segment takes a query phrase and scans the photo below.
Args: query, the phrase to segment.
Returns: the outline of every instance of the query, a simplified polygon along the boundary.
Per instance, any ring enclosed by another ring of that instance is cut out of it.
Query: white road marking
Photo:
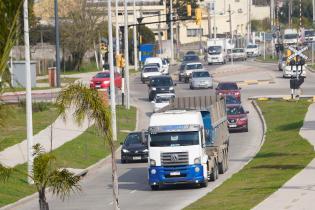
[[[131,193],[130,194],[134,193],[138,190],[133,190],[129,192]]]

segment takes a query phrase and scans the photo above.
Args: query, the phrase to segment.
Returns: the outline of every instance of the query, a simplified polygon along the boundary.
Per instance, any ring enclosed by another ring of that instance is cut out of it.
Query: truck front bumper
[[[149,185],[157,185],[178,184],[184,184],[201,183],[205,181],[205,179],[203,173],[203,166],[200,164],[193,164],[195,165],[181,166],[168,167],[158,166],[150,167],[148,168],[149,180]]]

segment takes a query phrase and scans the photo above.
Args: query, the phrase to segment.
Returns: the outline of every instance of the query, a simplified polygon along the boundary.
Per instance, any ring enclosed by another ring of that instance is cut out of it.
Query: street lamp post
[[[133,28],[133,34],[134,50],[134,66],[136,72],[138,69],[138,57],[137,40],[137,27],[135,26]],[[136,19],[136,5],[135,0],[133,0],[133,10],[134,24],[136,24],[137,20]]]
[[[170,0],[170,30],[171,46],[171,63],[175,62],[174,61],[174,42],[173,27],[173,3],[172,1],[174,0]]]
[[[25,55],[25,64],[26,70],[25,68],[26,76],[26,110],[27,132],[27,150],[28,172],[28,182],[29,184],[33,184],[34,182],[31,178],[32,173],[33,169],[33,140],[32,109],[32,103],[31,88],[31,84],[30,53],[29,32],[28,10],[28,0],[24,0],[23,10],[24,18],[24,33]]]
[[[61,86],[60,77],[60,48],[59,31],[59,23],[58,6],[58,0],[55,0],[54,3],[55,22],[55,31],[56,49],[56,79],[57,87],[59,87]]]
[[[119,17],[118,12],[118,1],[120,0],[115,0],[115,31],[116,35],[115,33],[116,43],[115,41],[116,47],[116,55],[120,54],[120,41],[119,30],[118,15]],[[118,72],[119,70],[119,68],[116,62],[116,68]]]
[[[129,73],[129,56],[128,33],[128,20],[127,1],[129,0],[124,0],[124,51],[125,65],[124,72],[126,80],[125,82],[126,88],[125,87],[126,101],[126,108],[129,109],[130,109],[130,96]]]

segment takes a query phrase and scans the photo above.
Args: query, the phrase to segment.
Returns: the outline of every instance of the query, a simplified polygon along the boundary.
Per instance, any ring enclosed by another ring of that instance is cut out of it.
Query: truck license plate
[[[172,176],[176,176],[180,175],[180,172],[178,171],[174,172],[170,172],[171,177]]]
[[[97,88],[98,88],[102,87],[99,85],[94,86]]]
[[[134,159],[132,160],[141,160],[141,156],[136,156],[132,158]]]

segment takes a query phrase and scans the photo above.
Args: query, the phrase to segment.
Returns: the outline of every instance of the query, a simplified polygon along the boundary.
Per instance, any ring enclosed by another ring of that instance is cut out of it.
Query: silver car
[[[280,58],[278,62],[278,69],[279,71],[283,71],[285,69],[287,60],[287,57],[284,56]]]
[[[213,88],[213,81],[212,77],[209,73],[208,71],[202,70],[198,70],[193,72],[192,71],[190,85],[190,89],[201,88]]]

